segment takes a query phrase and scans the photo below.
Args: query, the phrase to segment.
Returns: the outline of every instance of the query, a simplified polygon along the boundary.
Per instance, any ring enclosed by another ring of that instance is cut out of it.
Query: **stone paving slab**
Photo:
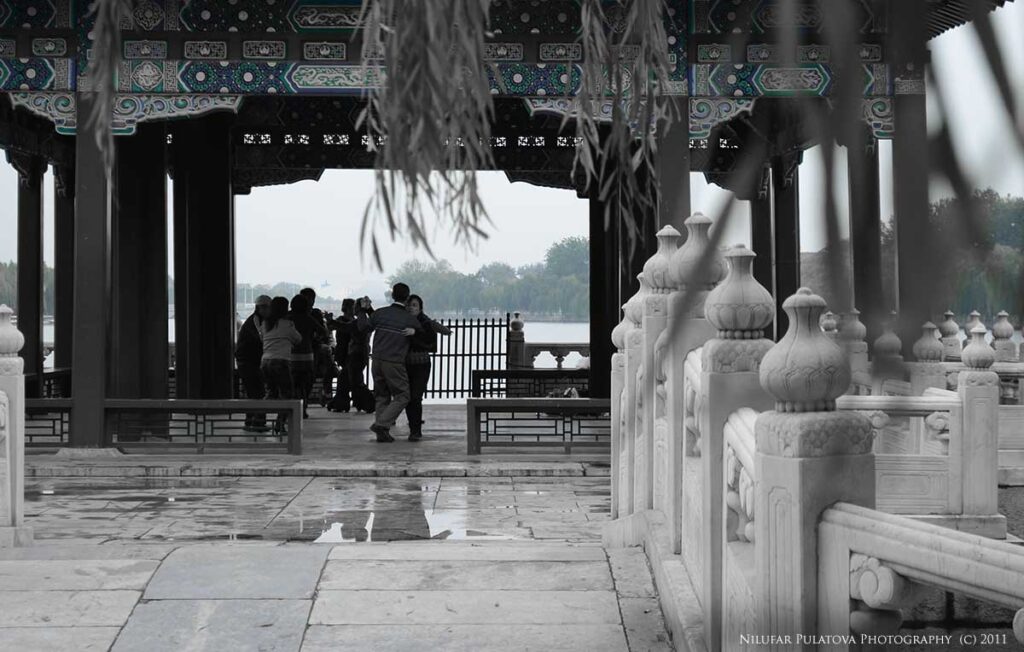
[[[253,650],[264,652],[296,652],[300,649],[311,604],[310,600],[159,600],[139,604],[118,638],[111,652],[182,652],[215,652]]]
[[[591,544],[569,545],[529,541],[520,543],[495,542],[491,543],[438,542],[424,543],[409,543],[403,542],[372,544],[357,546],[336,546],[330,551],[329,560],[407,560],[414,556],[417,560],[428,561],[582,561],[605,561],[605,552],[600,546]]]
[[[23,561],[0,561],[0,587],[3,591],[58,590],[76,591],[81,590],[143,590],[159,564],[157,560],[110,560],[38,560],[29,562]]]
[[[14,652],[107,652],[120,631],[117,627],[0,627],[0,650],[8,650]]]
[[[30,547],[10,548],[0,549],[0,560],[103,560],[107,559],[122,560],[138,559],[161,560],[173,550],[173,546],[158,544],[140,545],[136,544],[114,543],[99,545],[94,541],[84,542],[74,541],[67,543],[62,541],[54,542],[48,541],[44,543],[38,543]]]
[[[512,591],[614,591],[606,561],[584,562],[517,561],[426,561],[414,555],[411,560],[342,560],[328,561],[319,585],[320,590],[367,590],[382,587],[395,591],[474,591],[487,590]]]
[[[308,599],[313,597],[316,585],[330,549],[325,546],[243,546],[223,544],[219,545],[194,545],[177,549],[165,560],[150,582],[145,593],[145,599]]]
[[[660,605],[656,597],[632,598],[620,597],[619,602],[630,650],[638,650],[664,652],[670,652],[674,649],[664,624]]]
[[[404,625],[370,626],[311,626],[307,632],[301,652],[335,652],[339,650],[378,650],[392,652],[422,652],[430,650],[443,650],[447,652],[516,652],[562,650],[585,650],[589,652],[622,652],[628,649],[622,627],[614,625]]]
[[[617,624],[621,621],[615,592],[607,591],[362,591],[319,591],[310,620],[315,625],[350,624],[360,625],[423,624]]]
[[[645,553],[642,547],[627,547],[629,548],[611,549],[607,551],[616,590],[620,597],[633,598],[652,598],[657,596]]]
[[[140,596],[139,591],[121,590],[102,591],[0,591],[0,627],[41,627],[120,626],[124,624]]]

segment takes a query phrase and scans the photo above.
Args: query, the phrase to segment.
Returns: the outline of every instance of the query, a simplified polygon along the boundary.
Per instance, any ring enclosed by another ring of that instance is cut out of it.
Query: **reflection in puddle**
[[[421,512],[404,512],[396,514],[370,512],[364,527],[365,535],[356,530],[351,537],[346,537],[344,532],[345,522],[334,521],[312,542],[317,543],[341,543],[374,542],[375,524],[380,524],[377,528],[377,541],[422,540],[428,539],[451,540],[510,540],[517,537],[505,534],[494,534],[467,527],[466,516],[461,510],[451,511],[426,510]]]

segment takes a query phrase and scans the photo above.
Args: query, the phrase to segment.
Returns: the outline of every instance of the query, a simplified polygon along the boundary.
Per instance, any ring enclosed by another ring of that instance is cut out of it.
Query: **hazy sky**
[[[239,282],[258,283],[285,281],[307,284],[338,297],[352,293],[379,292],[381,278],[368,257],[361,261],[358,249],[359,225],[373,184],[370,171],[326,171],[320,181],[257,189],[250,195],[236,198],[237,275]],[[978,187],[992,187],[1001,193],[1024,194],[1024,160],[1005,138],[1005,119],[972,27],[967,26],[947,33],[930,42],[934,66],[943,79],[954,128],[954,138],[966,170]],[[474,252],[454,243],[448,231],[440,228],[433,239],[436,255],[464,271],[474,271],[483,263],[499,260],[518,265],[540,261],[547,246],[563,237],[588,234],[588,201],[577,199],[572,191],[541,188],[522,183],[510,184],[502,173],[482,173],[481,190],[494,224]],[[820,147],[806,152],[801,170],[801,246],[807,252],[824,247],[821,185],[823,181]],[[992,14],[1008,65],[1018,97],[1024,98],[1024,40],[1024,0],[1008,4]],[[0,161],[0,260],[16,259],[16,175],[6,163]],[[726,197],[725,191],[705,183],[701,174],[691,175],[693,208],[714,216]],[[892,213],[891,146],[884,140],[881,148],[882,214],[886,219]],[[738,202],[724,241],[749,243],[749,215],[744,202]],[[384,248],[386,273],[410,257],[426,257],[400,241]],[[52,265],[52,187],[48,179],[45,203],[47,214],[44,258]],[[840,217],[846,222],[845,185],[837,184]],[[837,180],[845,179],[845,156],[837,156]],[[932,199],[949,194],[946,188],[933,183]],[[929,106],[930,121],[936,114],[933,104]]]

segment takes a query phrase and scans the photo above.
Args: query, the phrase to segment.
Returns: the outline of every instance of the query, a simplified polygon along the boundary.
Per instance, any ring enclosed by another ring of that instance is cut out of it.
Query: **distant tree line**
[[[17,263],[12,261],[6,263],[0,262],[0,304],[5,304],[16,310],[17,284]],[[54,268],[44,265],[43,280],[43,291],[44,313],[50,315],[54,314],[55,301],[54,296]]]
[[[962,228],[964,204],[954,199],[943,199],[930,204],[929,227],[935,252],[928,262],[931,267],[926,271],[934,280],[931,300],[935,318],[947,308],[961,317],[977,309],[989,323],[996,312],[1005,310],[1018,320],[1024,317],[1024,198],[1000,195],[991,189],[976,190],[970,200],[977,222],[975,229],[967,231]],[[880,272],[887,311],[895,308],[897,285],[896,276],[897,254],[895,223],[891,220],[882,224],[881,245],[882,264]],[[827,258],[833,253],[823,251],[801,254],[801,283],[823,294],[830,304],[837,305],[827,294]],[[849,243],[844,241],[839,255],[846,266],[849,254]]]
[[[517,267],[501,262],[488,263],[473,273],[465,273],[455,270],[448,261],[425,262],[416,260],[404,262],[388,279],[389,285],[400,281],[409,284],[413,292],[422,296],[430,314],[453,314],[457,315],[519,311],[526,316],[541,317],[555,317],[568,321],[587,321],[589,317],[589,245],[586,237],[568,237],[550,246],[541,262]]]

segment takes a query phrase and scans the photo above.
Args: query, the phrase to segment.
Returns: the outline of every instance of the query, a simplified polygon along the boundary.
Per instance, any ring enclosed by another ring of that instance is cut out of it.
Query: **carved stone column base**
[[[27,526],[9,527],[4,527],[0,526],[0,549],[18,547],[27,547],[33,545],[34,541],[33,529]]]

